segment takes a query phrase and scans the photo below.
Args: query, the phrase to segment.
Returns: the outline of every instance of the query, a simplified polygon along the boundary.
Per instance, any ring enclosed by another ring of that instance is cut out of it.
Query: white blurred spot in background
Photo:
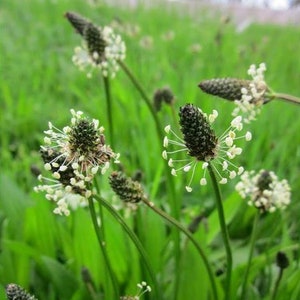
[[[217,4],[219,4],[237,3],[250,7],[267,8],[277,10],[284,10],[288,9],[293,5],[299,5],[300,1],[298,0],[212,0],[208,1],[205,1]],[[198,0],[168,0],[166,1],[175,2],[194,2]],[[197,1],[201,2],[201,0]]]

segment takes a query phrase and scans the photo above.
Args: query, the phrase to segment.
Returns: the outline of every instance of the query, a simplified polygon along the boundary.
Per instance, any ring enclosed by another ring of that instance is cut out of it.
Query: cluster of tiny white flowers
[[[137,284],[137,286],[139,289],[139,290],[135,296],[123,296],[119,299],[124,300],[140,300],[142,295],[143,295],[148,292],[151,292],[152,289],[151,288],[145,281],[141,281],[143,282]]]
[[[33,188],[35,192],[45,192],[46,194],[45,196],[47,200],[55,202],[57,206],[53,211],[56,214],[68,216],[70,215],[70,207],[73,211],[79,207],[83,207],[87,205],[87,199],[92,195],[92,191],[86,188],[84,196],[76,193],[76,195],[73,191],[72,185],[65,186],[57,180],[49,178],[44,177],[40,174],[38,178],[40,182],[46,182],[49,184],[39,185]]]
[[[86,71],[89,78],[90,78],[95,70],[100,70],[104,77],[108,77],[115,78],[116,74],[119,69],[118,61],[124,60],[126,55],[126,48],[125,44],[120,35],[114,33],[113,29],[106,25],[103,29],[99,27],[98,28],[106,44],[104,52],[103,58],[99,63],[99,53],[95,52],[91,54],[89,53],[86,41],[84,41],[81,47],[79,46],[75,48],[74,53],[72,60],[75,65],[78,66],[81,71]]]
[[[76,173],[78,173],[79,178],[83,171],[89,176],[93,177],[101,168],[101,175],[106,172],[110,165],[109,161],[104,160],[101,156],[106,155],[114,158],[116,163],[118,163],[119,154],[113,153],[111,149],[101,140],[103,135],[104,130],[103,126],[99,127],[99,121],[95,119],[91,121],[97,134],[97,140],[95,141],[100,146],[97,150],[97,155],[93,152],[81,153],[72,147],[72,143],[70,140],[70,134],[79,121],[83,119],[83,112],[71,109],[70,111],[72,115],[71,122],[71,126],[66,126],[61,130],[57,128],[50,122],[48,123],[49,129],[43,133],[47,134],[44,139],[45,146],[41,146],[42,150],[51,149],[61,154],[51,161],[45,164],[45,170],[51,170],[52,166],[56,167],[57,160],[64,156],[65,160],[60,166],[59,171],[64,171],[70,164]],[[88,177],[83,179],[88,180]]]
[[[197,167],[201,162],[203,171],[200,181],[199,180],[200,185],[207,185],[206,172],[210,162],[212,167],[214,168],[219,178],[219,184],[225,184],[228,182],[228,178],[232,179],[243,173],[244,169],[242,166],[238,167],[230,161],[242,153],[242,147],[237,147],[234,143],[237,139],[244,139],[249,142],[252,138],[251,132],[247,131],[245,135],[238,136],[237,133],[243,129],[242,117],[237,115],[231,122],[229,127],[218,139],[215,156],[213,157],[207,158],[207,161],[200,161],[193,157],[189,156],[189,150],[186,146],[184,140],[182,139],[172,130],[170,125],[165,127],[165,132],[174,136],[177,140],[173,140],[165,136],[163,145],[166,149],[170,145],[174,145],[180,147],[180,149],[172,151],[163,151],[162,155],[165,160],[168,160],[168,164],[171,169],[171,175],[176,176],[179,171],[188,172],[192,169],[192,175],[186,188],[187,192],[192,192],[191,184]],[[208,115],[204,113],[204,115],[211,125],[215,121],[218,116],[218,112],[214,109],[212,114]],[[169,157],[180,152],[184,152],[188,158],[182,159],[174,159]],[[176,169],[174,168],[175,164],[183,164],[182,166]]]
[[[253,64],[252,64],[248,70],[248,74],[252,77],[251,83],[250,83],[248,88],[243,87],[241,90],[242,98],[235,100],[236,108],[234,109],[232,114],[233,116],[242,115],[244,116],[244,122],[249,123],[254,120],[261,110],[261,106],[265,103],[266,97],[265,99],[265,94],[267,90],[267,85],[264,79],[264,72],[266,71],[266,67],[265,63],[261,63],[258,68]]]
[[[41,146],[41,151],[48,159],[44,165],[45,170],[51,171],[52,178],[46,178],[40,174],[38,179],[45,184],[38,185],[33,189],[37,192],[46,192],[46,199],[56,202],[57,206],[53,213],[68,215],[70,214],[69,207],[74,208],[85,205],[87,198],[91,197],[92,193],[91,187],[91,183],[94,177],[98,172],[105,173],[110,165],[109,159],[113,159],[115,163],[118,163],[119,154],[115,154],[105,143],[103,134],[104,128],[99,126],[99,121],[93,119],[89,124],[95,131],[95,141],[91,141],[95,145],[93,149],[84,153],[72,145],[71,132],[79,123],[83,118],[83,113],[80,111],[75,111],[71,109],[72,118],[71,119],[71,126],[66,126],[61,130],[57,128],[49,121],[49,128],[45,133],[46,135],[44,139],[45,146]]]
[[[262,169],[260,172],[256,173],[254,171],[246,172],[241,176],[241,181],[236,185],[236,189],[239,193],[243,199],[248,198],[248,205],[253,206],[259,209],[263,212],[267,211],[272,213],[277,209],[284,209],[290,204],[291,198],[291,192],[290,187],[286,179],[279,181],[277,176],[272,171],[268,172]],[[259,180],[267,173],[270,180],[269,186],[262,190],[259,186]]]

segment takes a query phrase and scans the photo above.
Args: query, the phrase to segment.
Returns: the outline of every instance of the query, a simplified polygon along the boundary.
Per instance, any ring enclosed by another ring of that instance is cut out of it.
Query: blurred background
[[[36,176],[43,168],[39,150],[49,120],[59,129],[69,124],[71,108],[83,111],[88,117],[98,119],[106,129],[108,143],[110,143],[106,102],[102,77],[97,75],[89,79],[72,62],[73,49],[83,42],[64,17],[66,11],[78,12],[100,26],[110,25],[124,39],[127,49],[126,63],[138,79],[151,100],[156,90],[167,86],[174,94],[175,120],[170,107],[164,106],[157,114],[162,128],[168,124],[175,126],[178,108],[186,103],[193,103],[209,114],[214,108],[220,112],[214,127],[219,135],[227,128],[231,118],[233,103],[202,93],[197,86],[201,80],[219,77],[234,77],[248,79],[247,70],[251,64],[267,63],[265,80],[272,89],[300,97],[300,26],[299,1],[201,1],[183,0],[163,1],[31,0],[1,0],[0,7],[0,188],[0,299],[4,299],[4,286],[12,282],[22,285],[41,299],[92,299],[82,277],[82,268],[88,268],[97,290],[101,290],[106,281],[106,273],[102,270],[103,262],[91,223],[89,212],[84,208],[73,211],[68,218],[52,214],[55,205],[45,199],[44,195],[33,193],[33,187],[38,184]],[[245,146],[238,162],[248,170],[266,169],[275,171],[280,179],[287,178],[292,188],[292,203],[284,213],[277,212],[264,217],[259,229],[256,266],[253,276],[258,276],[257,287],[253,287],[254,299],[268,299],[267,288],[273,283],[277,269],[271,266],[274,253],[282,248],[290,249],[291,269],[277,299],[286,299],[295,292],[294,299],[299,299],[300,291],[296,288],[300,278],[298,267],[299,259],[300,163],[299,106],[275,100],[263,107],[261,114],[249,128],[253,135],[253,141]],[[115,151],[121,153],[121,161],[126,174],[133,174],[139,169],[142,173],[142,183],[151,200],[169,213],[173,210],[171,197],[166,186],[166,172],[161,155],[161,141],[157,139],[154,123],[144,102],[124,73],[120,71],[111,83]],[[114,196],[105,176],[100,179],[103,196],[122,207],[119,212],[132,227],[138,228],[138,233],[151,259],[167,300],[172,299],[175,289],[179,299],[203,299],[197,283],[203,282],[203,266],[197,259],[194,252],[185,245],[180,279],[174,284],[174,244],[169,234],[170,230],[162,220],[141,206],[136,215],[126,210]],[[197,175],[193,184],[194,193],[186,193],[184,187],[189,178],[181,174],[174,181],[181,222],[186,226],[199,214],[209,212],[206,216],[211,230],[208,235],[203,226],[195,235],[198,240],[207,246],[216,270],[223,267],[223,250],[213,206],[212,186],[199,187]],[[114,269],[124,295],[134,294],[137,283],[148,278],[140,264],[137,252],[111,215],[105,215],[107,242]],[[248,252],[248,245],[254,213],[235,192],[235,180],[222,188],[230,233],[235,251],[235,264],[244,267]]]

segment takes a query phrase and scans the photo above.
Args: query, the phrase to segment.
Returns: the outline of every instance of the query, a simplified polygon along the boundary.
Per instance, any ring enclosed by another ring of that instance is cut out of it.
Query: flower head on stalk
[[[54,211],[55,213],[69,215],[69,207],[74,207],[85,204],[87,199],[92,195],[91,182],[96,174],[100,172],[104,174],[109,167],[111,158],[117,163],[119,155],[114,153],[110,147],[105,144],[104,128],[99,126],[99,120],[90,120],[84,117],[82,112],[71,110],[72,117],[70,126],[66,126],[61,130],[57,128],[49,121],[49,130],[45,131],[46,135],[44,139],[45,145],[41,147],[41,155],[44,161],[44,168],[52,173],[52,178],[46,178],[40,175],[39,180],[46,183],[35,187],[35,191],[42,191],[46,192],[46,198],[57,203],[57,207]]]
[[[236,186],[236,190],[238,191],[242,198],[249,199],[248,204],[257,208],[262,212],[273,212],[278,209],[284,209],[288,206],[290,202],[291,194],[290,187],[286,179],[280,181],[276,175],[271,171],[262,170],[257,173],[253,172],[255,171],[246,172],[241,176],[241,180]]]
[[[173,92],[167,87],[163,87],[165,88],[157,89],[155,92],[153,96],[153,105],[155,109],[157,112],[160,111],[163,103],[169,105],[173,105],[175,98]]]
[[[264,79],[264,72],[266,71],[266,67],[265,63],[261,63],[257,68],[253,63],[248,70],[248,75],[252,76],[252,80],[247,80],[232,78],[222,78],[206,80],[202,81],[199,85],[202,91],[206,92],[206,93],[218,96],[227,100],[234,101],[237,107],[233,111],[232,116],[242,115],[244,118],[244,122],[248,123],[255,119],[261,110],[261,106],[272,99],[267,94],[270,90]]]
[[[145,195],[143,189],[141,185],[138,181],[132,179],[132,178],[128,177],[122,172],[117,172],[115,171],[110,175],[109,180],[110,185],[114,192],[118,195],[121,200],[127,203],[131,203],[135,204],[141,201]]]
[[[168,160],[168,164],[172,169],[171,174],[176,176],[179,171],[187,172],[192,171],[192,176],[186,188],[188,192],[192,191],[191,184],[197,167],[200,163],[202,165],[203,173],[200,181],[200,185],[206,185],[206,170],[210,164],[217,172],[221,184],[227,183],[227,178],[232,179],[243,172],[243,167],[238,167],[230,161],[242,153],[242,149],[235,144],[236,139],[245,138],[247,141],[251,139],[251,133],[249,132],[242,136],[238,137],[237,133],[243,130],[242,117],[238,116],[233,119],[228,129],[218,138],[211,126],[219,114],[215,109],[212,114],[208,115],[204,113],[198,108],[191,104],[188,104],[180,108],[179,114],[181,130],[183,135],[183,139],[176,135],[169,125],[165,128],[166,134],[175,136],[176,140],[171,139],[166,136],[164,139],[164,147],[167,148],[172,144],[181,148],[177,150],[163,151],[163,158]],[[184,157],[174,159],[170,157],[176,155],[180,155],[180,152],[183,152]],[[178,169],[174,166],[179,164],[182,164]]]
[[[37,298],[35,296],[31,295],[27,292],[20,286],[16,284],[11,283],[6,286],[6,295],[8,300],[37,300]]]
[[[95,25],[90,21],[75,13],[71,12],[67,12],[65,15],[71,24],[83,38],[83,42],[82,46],[76,47],[74,55],[72,59],[74,64],[78,66],[80,70],[87,71],[87,76],[91,78],[93,71],[100,70],[103,76],[114,78],[119,68],[118,62],[125,59],[126,48],[125,44],[119,35],[115,34],[112,28],[108,26],[100,27]]]

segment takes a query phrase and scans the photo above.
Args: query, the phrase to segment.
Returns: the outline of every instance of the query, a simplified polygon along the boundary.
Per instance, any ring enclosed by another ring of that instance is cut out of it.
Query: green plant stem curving
[[[141,257],[147,268],[153,284],[153,290],[155,294],[155,299],[159,299],[158,300],[162,299],[162,296],[161,296],[159,287],[155,274],[151,265],[150,260],[144,248],[139,240],[135,234],[122,218],[111,205],[110,203],[103,198],[98,195],[94,195],[94,198],[109,211],[109,212],[118,222],[126,232],[132,241],[135,245],[141,256]],[[118,299],[120,298],[115,298]]]
[[[148,97],[138,80],[136,78],[124,62],[120,61],[118,61],[119,64],[123,70],[130,79],[135,87],[139,92],[149,109],[155,123],[158,136],[160,141],[162,141],[164,136],[161,127],[157,114],[155,111],[150,99]]]
[[[285,101],[286,102],[288,102],[300,105],[300,98],[287,94],[281,93],[274,93],[273,96],[274,98]]]
[[[124,62],[119,60],[118,62],[120,66],[129,78],[142,97],[148,108],[155,123],[157,134],[161,148],[163,148],[163,142],[164,134],[162,130],[162,127],[158,118],[158,116],[151,102],[150,98],[149,98],[141,85],[138,80]],[[180,211],[180,206],[176,198],[176,194],[174,185],[172,177],[169,171],[169,167],[166,161],[165,166],[167,177],[167,183],[170,193],[169,197],[173,216],[178,219]],[[174,251],[177,270],[179,268],[180,252],[180,238],[178,232],[173,232],[175,246]],[[178,281],[178,276],[176,275],[176,281]],[[175,284],[176,289],[177,288],[178,284]],[[177,271],[176,274],[179,274]]]
[[[212,182],[216,197],[216,204],[219,220],[221,231],[226,253],[226,260],[227,264],[226,268],[227,270],[226,274],[225,289],[225,300],[230,300],[231,298],[230,293],[231,295],[231,284],[232,262],[232,253],[229,238],[228,230],[226,224],[224,212],[220,190],[218,184],[213,168],[209,162],[208,168],[209,172]]]
[[[106,100],[107,109],[108,123],[109,130],[110,144],[113,149],[114,147],[114,131],[112,107],[112,101],[110,89],[110,82],[108,77],[104,76],[102,76],[103,78],[104,87]]]
[[[272,100],[282,100],[282,101],[296,104],[300,105],[300,98],[289,94],[283,93],[279,93],[275,92],[270,88],[269,87],[265,95],[266,101],[266,103]]]
[[[114,299],[119,299],[119,294],[117,280],[111,266],[107,252],[105,242],[102,234],[101,226],[98,224],[97,217],[93,200],[90,196],[88,199],[89,207],[89,209],[93,224],[95,232],[96,232],[97,239],[101,249],[103,255],[104,261],[108,271],[112,283],[114,294]],[[103,221],[103,220],[104,219],[100,220]]]
[[[204,251],[194,238],[191,232],[188,231],[182,224],[172,217],[166,213],[155,206],[154,203],[149,201],[145,198],[141,201],[145,204],[152,210],[174,226],[179,230],[186,235],[189,240],[193,243],[201,257],[205,266],[211,283],[213,296],[213,299],[216,300],[218,299],[218,295],[216,285],[215,278],[208,259]]]
[[[244,276],[242,285],[241,298],[239,299],[246,299],[247,295],[246,296],[247,290],[248,281],[253,255],[254,249],[257,233],[258,224],[259,218],[259,210],[258,210],[255,216],[253,226],[250,243],[250,247],[249,254],[248,258],[247,265]]]
[[[284,270],[283,268],[280,268],[278,276],[276,280],[273,292],[271,296],[271,300],[275,300],[277,295],[278,288],[280,284],[283,274]]]

